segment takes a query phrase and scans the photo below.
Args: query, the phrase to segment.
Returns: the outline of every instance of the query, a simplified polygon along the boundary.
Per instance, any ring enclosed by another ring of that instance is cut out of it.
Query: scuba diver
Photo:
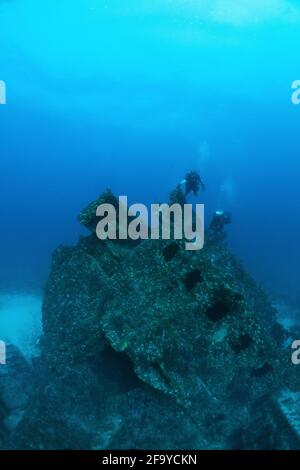
[[[209,231],[210,231],[215,235],[222,233],[224,230],[225,225],[231,224],[232,222],[232,218],[230,213],[226,211],[225,211],[217,210],[219,211],[215,211],[211,222],[209,227]]]
[[[190,171],[180,183],[176,187],[170,194],[170,203],[172,204],[176,203],[182,206],[187,203],[187,197],[191,192],[195,196],[199,196],[200,188],[203,192],[205,190],[205,186],[199,174],[195,171]]]
[[[195,171],[190,171],[186,176],[184,180],[180,183],[180,186],[184,188],[184,192],[186,197],[191,191],[195,197],[199,195],[200,188],[200,186],[203,192],[205,190],[205,186],[199,174]]]

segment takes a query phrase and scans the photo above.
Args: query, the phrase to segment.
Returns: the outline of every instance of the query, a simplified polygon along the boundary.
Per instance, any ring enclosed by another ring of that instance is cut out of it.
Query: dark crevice
[[[207,308],[206,313],[206,314],[209,319],[210,320],[214,322],[220,321],[222,318],[226,317],[229,313],[229,305],[223,300],[216,300],[211,306]]]
[[[178,252],[180,250],[180,246],[175,242],[173,242],[165,247],[162,251],[165,261],[169,262],[170,261],[171,261]]]
[[[253,368],[251,374],[251,376],[256,377],[262,377],[267,374],[273,371],[273,369],[272,365],[267,362],[264,365],[258,368]]]
[[[107,346],[101,354],[101,359],[94,365],[98,375],[103,377],[103,378],[112,382],[119,386],[122,391],[128,391],[140,387],[142,383],[135,373],[133,364],[131,360],[126,353],[122,352],[118,352],[111,347],[112,346]]]
[[[231,313],[235,312],[240,310],[242,299],[242,297],[237,293],[225,288],[221,288],[215,292],[215,296],[214,301],[206,310],[206,314],[209,319],[214,322],[218,322],[219,321]]]
[[[194,269],[194,270],[187,273],[184,279],[184,283],[186,290],[190,292],[191,291],[195,288],[198,283],[201,282],[202,278],[201,273],[199,269]]]
[[[232,342],[231,346],[233,351],[236,353],[238,353],[249,348],[253,342],[253,340],[250,335],[246,334],[242,334],[237,340]]]

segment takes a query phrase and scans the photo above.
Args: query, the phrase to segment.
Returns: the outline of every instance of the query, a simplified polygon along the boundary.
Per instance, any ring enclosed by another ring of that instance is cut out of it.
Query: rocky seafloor
[[[9,346],[8,364],[0,368],[0,448],[5,449],[292,449],[300,448],[300,375],[296,367],[292,365],[290,348],[286,346],[287,331],[276,321],[277,312],[264,292],[247,273],[241,264],[228,250],[224,241],[208,236],[203,250],[191,252],[185,250],[180,241],[146,240],[139,242],[100,241],[95,234],[95,209],[100,202],[115,202],[113,195],[107,192],[79,214],[79,221],[92,232],[81,238],[76,246],[60,246],[53,254],[52,265],[43,300],[43,334],[40,341],[41,355],[29,364],[14,345]]]

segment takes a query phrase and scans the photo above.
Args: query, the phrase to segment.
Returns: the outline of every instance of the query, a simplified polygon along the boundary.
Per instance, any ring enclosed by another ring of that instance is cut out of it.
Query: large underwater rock
[[[6,364],[0,366],[0,447],[4,447],[10,434],[13,433],[18,426],[26,412],[28,403],[32,395],[35,381],[35,373],[33,364],[29,363],[22,354],[20,350],[11,343],[6,343]]]
[[[42,372],[26,413],[12,436],[9,448],[63,449],[144,448],[168,449],[257,448],[300,448],[299,436],[285,416],[280,399],[283,388],[288,387],[295,392],[299,389],[299,382],[291,364],[290,355],[282,346],[275,320],[275,312],[266,296],[222,243],[209,238],[203,250],[188,253],[178,241],[147,240],[134,244],[98,240],[94,233],[96,207],[100,201],[115,200],[111,193],[106,193],[80,214],[79,219],[93,234],[81,238],[76,247],[58,247],[53,256],[52,267],[46,288],[43,306]]]

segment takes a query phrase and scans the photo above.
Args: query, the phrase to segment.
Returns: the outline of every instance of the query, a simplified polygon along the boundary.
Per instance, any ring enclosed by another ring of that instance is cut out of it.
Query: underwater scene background
[[[0,79],[6,83],[6,105],[0,105],[0,337],[7,345],[6,365],[0,365],[0,449],[67,449],[147,448],[226,449],[300,449],[300,371],[291,359],[291,343],[300,338],[299,240],[300,108],[292,103],[292,83],[299,78],[298,53],[300,46],[300,3],[296,0],[43,0],[1,0],[0,5]],[[110,187],[114,195],[128,195],[129,201],[148,205],[168,200],[169,194],[192,169],[200,174],[206,190],[188,200],[205,204],[207,242],[198,253],[172,250],[165,241],[146,241],[133,246],[97,240],[90,225],[90,204]],[[215,211],[229,211],[233,220],[221,241],[209,234],[209,225]]]

